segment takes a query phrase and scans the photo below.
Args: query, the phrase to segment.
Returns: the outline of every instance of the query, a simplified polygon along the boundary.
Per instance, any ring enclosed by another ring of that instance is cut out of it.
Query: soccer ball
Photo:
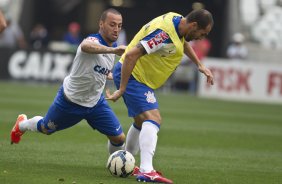
[[[110,155],[108,159],[107,164],[106,166],[112,175],[124,178],[127,177],[132,174],[133,171],[135,166],[135,159],[131,153],[127,151],[123,150],[118,150]]]

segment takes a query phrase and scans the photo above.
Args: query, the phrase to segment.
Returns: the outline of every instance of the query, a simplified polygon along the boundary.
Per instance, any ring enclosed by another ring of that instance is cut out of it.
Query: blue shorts
[[[154,91],[153,89],[144,84],[139,82],[131,75],[127,85],[126,90],[123,95],[123,98],[128,110],[128,115],[131,117],[135,117],[140,114],[146,111],[159,108],[157,100],[155,96]],[[121,76],[121,70],[122,64],[118,61],[114,68],[113,72],[113,76],[116,87],[119,89]]]
[[[97,130],[103,134],[110,136],[117,136],[123,133],[122,128],[116,116],[111,109],[108,104],[103,95],[102,95],[98,102],[95,106],[90,108],[82,106],[69,101],[64,95],[63,88],[62,86],[58,91],[57,95],[54,100],[53,104],[50,107],[45,117],[39,121],[38,126],[38,130],[42,131],[40,126],[44,126],[48,131],[49,134],[53,133],[53,132],[65,129],[70,127],[80,122],[81,120],[85,119],[92,128]]]

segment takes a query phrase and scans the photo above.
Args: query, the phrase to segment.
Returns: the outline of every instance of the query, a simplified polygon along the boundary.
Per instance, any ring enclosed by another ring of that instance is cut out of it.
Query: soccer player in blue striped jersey
[[[117,150],[123,149],[125,138],[121,125],[113,111],[109,106],[102,93],[104,89],[107,78],[112,78],[111,69],[114,67],[115,55],[121,55],[125,50],[126,46],[117,46],[116,41],[121,30],[122,26],[122,16],[116,9],[108,9],[102,13],[99,24],[99,33],[90,35],[82,41],[78,48],[75,56],[70,74],[64,78],[63,84],[59,89],[57,94],[45,117],[37,116],[29,119],[23,114],[19,115],[17,120],[11,132],[11,143],[17,143],[21,140],[21,136],[28,131],[34,131],[49,135],[55,132],[71,127],[76,124],[85,119],[92,128],[97,130],[108,137],[108,144],[109,154]]]

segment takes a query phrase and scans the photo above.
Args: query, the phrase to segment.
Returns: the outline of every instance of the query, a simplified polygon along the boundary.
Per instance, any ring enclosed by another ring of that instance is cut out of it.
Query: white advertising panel
[[[215,82],[213,86],[207,85],[205,76],[201,75],[199,82],[199,90],[198,92],[199,96],[217,98],[231,100],[250,101],[263,102],[278,103],[282,103],[282,65],[270,63],[259,63],[243,61],[236,61],[219,59],[215,59],[207,58],[204,63],[213,73]]]

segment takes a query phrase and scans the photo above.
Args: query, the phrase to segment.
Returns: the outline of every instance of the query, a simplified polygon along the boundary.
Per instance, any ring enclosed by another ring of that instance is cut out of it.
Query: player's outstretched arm
[[[184,52],[198,67],[199,71],[206,75],[207,79],[207,83],[211,85],[213,85],[214,81],[213,77],[212,72],[201,63],[199,59],[195,53],[193,49],[188,42],[185,41],[184,46]]]
[[[184,52],[195,64],[199,67],[200,64],[201,66],[201,63],[199,59],[193,49],[190,45],[188,41],[187,43],[185,40],[184,45]]]
[[[146,53],[144,47],[139,43],[138,45],[134,47],[126,53],[123,64],[122,63],[121,76],[121,80],[119,89],[117,90],[112,94],[111,95],[109,91],[106,91],[106,99],[108,100],[117,101],[123,94],[125,90],[129,79],[135,66],[138,59]]]
[[[127,47],[122,45],[114,48],[112,47],[108,47],[97,43],[95,40],[87,38],[88,39],[84,39],[81,44],[81,50],[84,52],[91,54],[103,54],[110,53],[115,54],[121,56],[124,52],[126,48]]]

